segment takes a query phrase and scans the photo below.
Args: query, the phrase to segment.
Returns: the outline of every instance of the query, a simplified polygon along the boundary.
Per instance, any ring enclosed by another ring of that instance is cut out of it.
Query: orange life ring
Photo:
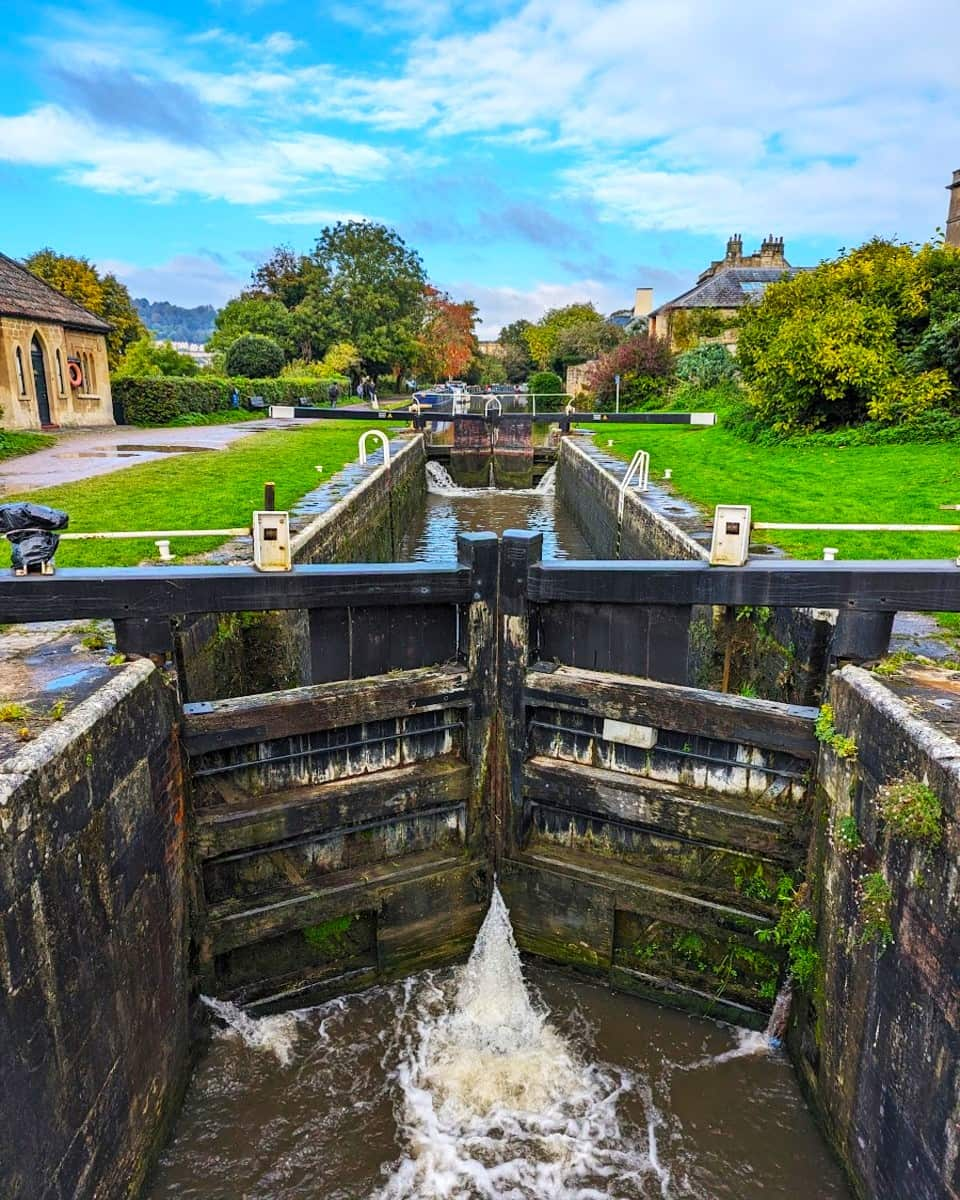
[[[75,362],[68,362],[68,374],[71,386],[78,389],[81,386],[83,379],[81,368],[79,364]]]

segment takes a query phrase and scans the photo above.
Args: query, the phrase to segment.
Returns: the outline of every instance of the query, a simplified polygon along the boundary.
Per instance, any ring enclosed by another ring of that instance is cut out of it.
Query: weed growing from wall
[[[857,744],[853,737],[840,734],[834,724],[834,711],[831,704],[822,704],[815,722],[815,737],[823,744],[830,746],[840,758],[854,758],[857,753]]]
[[[856,819],[852,814],[838,819],[833,828],[833,843],[841,854],[848,854],[857,852],[863,845]]]
[[[858,888],[860,918],[862,927],[858,943],[862,946],[877,943],[881,953],[894,942],[894,937],[890,919],[890,911],[893,899],[892,890],[880,871],[866,875],[861,881]]]
[[[796,886],[791,876],[785,874],[780,881],[777,897],[780,908],[779,918],[775,927],[756,930],[756,937],[761,943],[778,945],[786,950],[789,972],[800,989],[807,991],[812,990],[819,967],[819,957],[816,947],[816,921],[806,902],[806,885]]]
[[[914,777],[905,777],[882,787],[877,794],[877,804],[883,820],[894,836],[900,837],[910,842],[921,843],[931,847],[938,845],[942,838],[942,805],[938,796],[925,784]]]

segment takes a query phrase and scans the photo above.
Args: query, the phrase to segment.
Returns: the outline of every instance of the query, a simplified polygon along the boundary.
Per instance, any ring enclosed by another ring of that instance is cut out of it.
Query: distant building
[[[69,426],[109,425],[114,423],[105,337],[113,326],[67,298],[12,259],[0,253],[0,426],[9,429],[36,429]]]
[[[200,367],[209,366],[213,361],[213,353],[206,350],[204,344],[184,341],[173,341],[169,343],[177,352],[190,358]],[[169,339],[156,338],[153,344],[158,347],[164,347]]]
[[[736,329],[724,324],[725,320],[734,318],[740,308],[760,297],[768,284],[799,272],[785,258],[783,238],[768,236],[757,253],[744,256],[741,235],[735,235],[728,240],[725,259],[715,261],[700,275],[695,286],[651,312],[649,322],[651,336],[668,339],[673,347],[679,349],[703,339],[735,347],[737,335]]]
[[[508,347],[496,340],[479,340],[477,344],[479,353],[488,355],[499,358],[505,357]]]
[[[951,184],[947,185],[950,195],[945,240],[948,245],[960,247],[960,169],[953,171],[953,179]]]
[[[640,287],[635,290],[635,298],[633,308],[617,310],[610,314],[607,319],[610,323],[625,327],[635,320],[649,316],[653,306],[653,289],[648,287]]]

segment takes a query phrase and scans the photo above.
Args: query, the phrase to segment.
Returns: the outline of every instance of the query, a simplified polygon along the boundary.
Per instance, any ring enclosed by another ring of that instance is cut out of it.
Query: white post
[[[616,374],[615,377],[616,399],[616,403],[615,410],[618,414],[620,410],[620,383],[621,379],[620,374]]]
[[[358,443],[360,464],[367,464],[367,440],[372,436],[380,441],[382,445],[384,454],[384,465],[389,468],[390,462],[390,450],[389,441],[386,435],[382,430],[376,429],[367,430],[360,438]]]

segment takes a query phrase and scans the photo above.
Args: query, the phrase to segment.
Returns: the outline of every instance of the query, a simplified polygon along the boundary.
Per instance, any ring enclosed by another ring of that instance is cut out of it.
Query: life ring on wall
[[[70,361],[68,364],[68,375],[70,383],[73,388],[79,388],[83,381],[82,371],[78,362]]]

